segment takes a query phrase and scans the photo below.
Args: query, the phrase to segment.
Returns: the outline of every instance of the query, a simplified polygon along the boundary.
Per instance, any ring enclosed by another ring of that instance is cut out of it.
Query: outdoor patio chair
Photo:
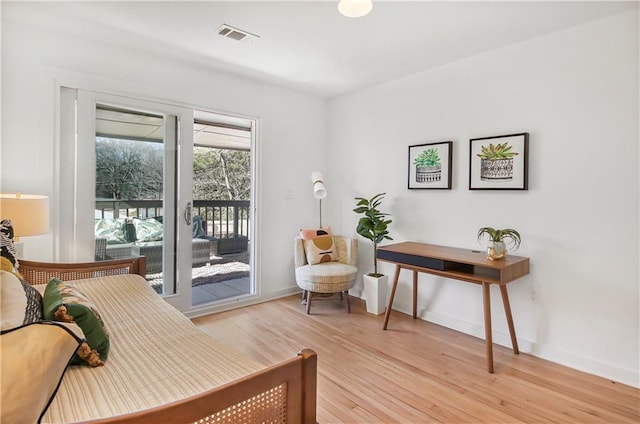
[[[107,259],[106,254],[107,242],[106,238],[96,238],[95,241],[95,260],[105,260]]]

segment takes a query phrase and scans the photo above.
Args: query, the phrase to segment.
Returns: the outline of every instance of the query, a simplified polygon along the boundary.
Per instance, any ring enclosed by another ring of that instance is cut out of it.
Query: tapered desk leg
[[[485,325],[486,352],[487,362],[487,369],[490,374],[494,372],[492,338],[491,310],[490,301],[490,284],[486,282],[482,282],[483,290],[484,317]]]
[[[500,285],[500,289],[502,297],[505,312],[508,326],[512,343],[513,350],[515,354],[519,354],[519,350],[514,326],[512,316],[506,285]]]
[[[418,272],[414,270],[413,273],[413,318],[416,319],[417,317],[417,310],[418,288]]]
[[[396,270],[394,279],[391,292],[389,297],[388,304],[386,309],[384,322],[383,326],[383,330],[386,330],[390,316],[391,311],[394,298],[398,282],[401,269],[399,265],[396,265]]]

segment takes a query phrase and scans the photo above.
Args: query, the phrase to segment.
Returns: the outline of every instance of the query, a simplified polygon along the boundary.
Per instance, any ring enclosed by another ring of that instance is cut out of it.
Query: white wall
[[[2,39],[2,104],[1,189],[8,192],[16,191],[53,195],[55,118],[54,77],[63,83],[80,84],[84,87],[193,106],[206,110],[228,112],[260,119],[261,131],[258,148],[261,160],[257,180],[260,190],[258,204],[261,244],[258,249],[262,298],[270,298],[296,289],[293,273],[293,239],[300,227],[313,224],[316,205],[312,195],[309,176],[318,164],[325,162],[327,122],[326,100],[286,89],[204,69],[145,53],[136,47],[136,38],[127,40],[132,49],[94,42],[29,24],[29,11],[39,6],[32,3],[3,4]],[[43,260],[52,259],[53,238],[49,235],[25,240],[25,254],[30,259]],[[3,11],[12,8],[11,19]]]
[[[531,274],[508,286],[519,344],[525,352],[633,385],[639,386],[638,165],[638,14],[633,11],[493,51],[330,101],[330,176],[342,184],[331,187],[331,197],[339,199],[335,219],[343,233],[355,234],[354,197],[386,192],[385,210],[393,215],[392,234],[396,242],[409,240],[477,249],[476,232],[481,226],[509,227],[519,229],[524,241],[517,254],[531,258]],[[468,191],[469,138],[529,131],[529,191]],[[425,319],[483,337],[481,287],[424,275],[420,277],[419,313]],[[453,189],[449,190],[407,190],[407,163],[408,145],[453,140]],[[494,333],[498,343],[511,346],[499,294],[496,287],[492,293]],[[404,272],[393,307],[409,314],[411,309],[410,273]],[[371,272],[371,252],[361,244],[359,263],[361,272]],[[386,263],[382,270],[392,276],[393,267]]]

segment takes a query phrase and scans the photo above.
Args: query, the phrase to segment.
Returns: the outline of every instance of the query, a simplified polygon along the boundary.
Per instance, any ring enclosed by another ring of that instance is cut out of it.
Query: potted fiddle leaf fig
[[[377,260],[377,247],[384,239],[393,240],[389,235],[388,226],[392,221],[386,218],[390,215],[380,211],[379,207],[386,193],[379,193],[369,199],[356,197],[357,206],[353,211],[362,216],[360,218],[356,230],[358,234],[372,242],[373,248],[373,254],[374,272],[363,275],[367,311],[372,314],[379,315],[384,312],[385,306],[387,288],[388,276],[378,273]]]
[[[484,238],[488,238],[487,253],[487,258],[491,260],[499,260],[504,258],[507,253],[507,248],[506,243],[508,241],[512,250],[517,250],[521,243],[521,236],[517,230],[508,228],[506,229],[496,229],[492,227],[483,227],[479,229],[477,237],[479,242]]]

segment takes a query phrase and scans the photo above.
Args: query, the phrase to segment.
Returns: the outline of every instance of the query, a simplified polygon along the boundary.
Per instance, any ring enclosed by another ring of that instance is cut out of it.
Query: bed
[[[89,297],[100,311],[109,332],[111,347],[104,367],[72,366],[67,367],[56,394],[41,419],[42,423],[84,422],[107,423],[147,423],[151,422],[174,423],[316,423],[316,389],[317,357],[314,351],[306,348],[293,358],[266,368],[239,354],[230,347],[199,330],[191,321],[157,295],[144,279],[145,271],[144,257],[118,260],[75,264],[55,264],[21,261],[19,270],[26,281],[40,290],[53,277],[68,281]]]

